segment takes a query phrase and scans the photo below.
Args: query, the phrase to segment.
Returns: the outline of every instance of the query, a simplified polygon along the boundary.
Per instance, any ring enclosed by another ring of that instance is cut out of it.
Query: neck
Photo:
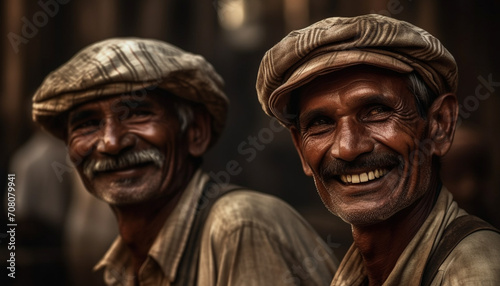
[[[424,196],[408,207],[397,213],[387,220],[373,225],[357,226],[352,226],[353,239],[363,258],[363,262],[369,279],[370,285],[382,285],[393,269],[399,257],[425,221],[434,206],[436,195],[438,194],[440,185],[439,179],[435,178],[431,182],[431,186]]]
[[[134,271],[137,275],[140,268],[146,259],[149,251],[165,222],[175,208],[186,187],[193,175],[195,169],[186,176],[183,184],[177,184],[173,189],[169,191],[167,196],[138,204],[131,205],[111,206],[114,212],[118,222],[118,227],[121,238],[131,252]]]

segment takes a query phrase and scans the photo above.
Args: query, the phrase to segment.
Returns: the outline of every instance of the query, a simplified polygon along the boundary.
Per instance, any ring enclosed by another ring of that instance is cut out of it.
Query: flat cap
[[[224,127],[227,114],[228,100],[223,90],[224,82],[211,65],[201,56],[186,52],[170,44],[158,40],[134,38],[114,38],[95,43],[83,49],[63,65],[48,75],[33,96],[32,112],[33,120],[38,123],[45,129],[57,137],[64,140],[64,134],[65,126],[58,121],[58,116],[81,104],[107,96],[131,93],[145,89],[161,88],[179,97],[204,105],[213,118],[212,143],[217,139]]]
[[[290,125],[291,117],[285,114],[291,91],[309,82],[318,76],[347,67],[360,64],[365,64],[388,69],[402,73],[417,72],[431,89],[438,95],[449,92],[456,93],[458,73],[456,63],[453,57],[440,42],[439,40],[424,30],[407,22],[380,15],[370,14],[350,18],[346,17],[334,17],[325,19],[303,29],[290,32],[286,37],[266,52],[261,62],[258,72],[256,86],[258,97],[263,109],[268,115],[276,117],[281,122],[286,125]]]

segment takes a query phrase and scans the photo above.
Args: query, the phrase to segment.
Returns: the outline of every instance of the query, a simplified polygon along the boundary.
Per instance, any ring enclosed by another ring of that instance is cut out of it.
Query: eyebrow
[[[354,98],[353,103],[356,106],[363,105],[367,105],[382,104],[389,105],[390,101],[387,97],[379,93],[374,94],[365,94],[358,97]],[[308,122],[314,118],[325,114],[330,111],[334,107],[328,106],[322,106],[312,110],[300,112],[299,109],[298,118],[298,122]]]
[[[355,97],[354,104],[358,105],[362,104],[363,105],[382,104],[384,104],[388,105],[390,101],[387,97],[382,94],[378,93],[374,94],[366,94],[362,96],[356,98]]]
[[[76,124],[76,123],[84,120],[90,117],[94,116],[99,113],[95,110],[91,109],[86,109],[82,110],[76,111],[70,113],[68,122],[69,122],[70,125]]]

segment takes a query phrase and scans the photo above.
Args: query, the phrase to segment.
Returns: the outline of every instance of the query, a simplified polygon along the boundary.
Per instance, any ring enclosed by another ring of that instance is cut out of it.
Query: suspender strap
[[[500,233],[500,231],[492,226],[488,223],[472,215],[466,215],[457,218],[448,225],[443,234],[443,237],[435,250],[428,259],[423,275],[421,286],[428,286],[436,275],[439,268],[455,247],[467,236],[477,231],[484,230],[494,231]]]
[[[183,256],[181,259],[175,280],[171,285],[187,286],[196,285],[197,279],[198,265],[201,243],[201,238],[204,225],[212,207],[218,199],[229,192],[243,188],[239,186],[229,184],[228,185],[221,186],[209,180],[205,185],[196,209],[196,212],[192,227],[185,248]]]

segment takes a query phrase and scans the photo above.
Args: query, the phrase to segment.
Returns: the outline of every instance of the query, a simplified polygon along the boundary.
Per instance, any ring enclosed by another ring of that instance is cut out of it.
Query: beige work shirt
[[[285,203],[275,197],[246,190],[237,190],[225,195],[214,204],[205,224],[201,240],[200,258],[198,266],[198,285],[210,286],[214,285],[327,285],[331,280],[338,265],[331,250],[304,219]],[[149,252],[148,257],[140,269],[137,279],[140,285],[170,285],[175,280],[181,258],[184,252],[202,190],[209,176],[198,170],[181,197],[179,203],[165,223]],[[95,270],[104,268],[104,280],[109,285],[134,285],[135,276],[132,269],[130,252],[119,236],[100,262],[96,265]]]
[[[439,271],[432,281],[431,285],[500,285],[500,234],[490,231],[478,231],[468,236],[457,245],[440,267]],[[467,214],[464,210],[460,209],[449,191],[443,188],[434,207],[429,216],[399,258],[394,268],[383,285],[396,285],[415,286],[420,285],[424,269],[427,259],[439,242],[446,227],[456,218]],[[331,285],[347,285],[351,286],[368,285],[367,278],[360,253],[353,243],[342,261]]]

